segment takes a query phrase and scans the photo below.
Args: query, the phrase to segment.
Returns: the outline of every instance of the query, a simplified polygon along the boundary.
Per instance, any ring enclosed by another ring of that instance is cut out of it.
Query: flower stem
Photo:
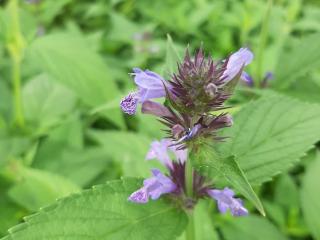
[[[267,41],[269,24],[271,11],[273,4],[273,0],[268,0],[267,7],[263,20],[261,28],[259,44],[259,47],[257,57],[256,80],[260,82],[262,80],[263,62],[265,47]]]
[[[185,234],[186,240],[195,240],[195,227],[194,223],[193,210],[190,210],[188,213],[188,224]]]
[[[192,198],[193,196],[193,168],[190,157],[186,162],[185,178],[186,188],[186,193],[188,197]]]
[[[185,179],[186,189],[186,193],[187,197],[192,199],[193,197],[193,168],[191,160],[189,154],[189,157],[187,161],[186,162]],[[185,233],[186,239],[187,240],[195,240],[194,220],[193,215],[193,209],[189,209],[191,210],[188,210],[188,225]]]
[[[12,63],[12,83],[13,87],[14,115],[14,122],[18,127],[23,128],[24,126],[24,120],[22,104],[21,95],[21,62],[24,46],[24,40],[21,34],[20,27],[19,13],[18,0],[11,0],[9,3],[9,8],[11,24],[11,28],[8,34],[8,39],[7,46],[10,56]]]

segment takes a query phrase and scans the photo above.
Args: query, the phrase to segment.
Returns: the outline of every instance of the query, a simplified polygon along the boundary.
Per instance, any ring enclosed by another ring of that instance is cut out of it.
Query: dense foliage
[[[149,168],[165,169],[158,162],[144,160],[151,142],[166,137],[162,124],[154,117],[137,113],[134,117],[123,114],[119,106],[121,99],[135,88],[131,74],[132,68],[151,69],[167,79],[177,70],[177,61],[181,60],[187,45],[192,56],[201,45],[206,53],[221,59],[244,46],[249,47],[256,57],[246,69],[252,81],[249,85],[241,81],[226,104],[233,107],[226,110],[234,116],[234,125],[219,133],[230,138],[218,145],[217,150],[224,156],[218,159],[209,148],[192,158],[194,167],[203,175],[214,180],[220,186],[232,185],[235,191],[245,199],[245,205],[249,210],[249,216],[238,218],[217,213],[215,203],[201,199],[195,207],[194,214],[196,239],[239,240],[320,239],[320,157],[317,145],[320,139],[320,4],[317,0],[198,0],[186,1],[166,0],[160,1],[138,0],[101,0],[95,1],[73,0],[9,0],[0,2],[0,223],[0,235],[4,240],[65,239],[184,239],[184,230],[189,221],[184,210],[175,206],[165,197],[144,205],[136,205],[127,201],[129,195],[141,186],[142,179],[150,176]]]

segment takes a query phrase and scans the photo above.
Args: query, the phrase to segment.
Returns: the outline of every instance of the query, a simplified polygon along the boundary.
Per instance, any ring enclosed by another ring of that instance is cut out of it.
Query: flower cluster
[[[219,211],[224,213],[229,209],[232,215],[237,216],[247,215],[248,211],[244,207],[242,201],[236,197],[232,189],[226,188],[221,190],[213,188],[213,184],[193,169],[192,176],[192,196],[187,195],[186,173],[187,155],[188,151],[193,151],[194,147],[208,141],[220,141],[225,138],[218,135],[218,130],[227,127],[231,127],[233,123],[232,118],[229,114],[220,112],[227,107],[223,104],[232,94],[235,87],[239,80],[248,78],[247,74],[242,69],[252,61],[254,55],[246,48],[242,48],[222,61],[215,61],[210,57],[206,57],[201,48],[192,58],[187,50],[183,61],[178,64],[178,71],[172,75],[171,79],[165,80],[159,75],[148,70],[134,69],[132,74],[138,90],[131,93],[121,101],[120,106],[125,113],[132,115],[136,113],[139,104],[141,104],[141,111],[146,114],[151,114],[159,118],[166,127],[167,138],[160,141],[156,141],[151,144],[151,149],[147,155],[147,159],[158,159],[167,169],[169,174],[164,174],[158,169],[152,169],[152,177],[143,181],[143,186],[129,197],[130,201],[138,203],[147,203],[150,198],[154,200],[165,194],[182,202],[183,206],[187,208],[192,208],[199,198],[210,197],[216,201]],[[152,101],[152,99],[166,97],[165,105]]]

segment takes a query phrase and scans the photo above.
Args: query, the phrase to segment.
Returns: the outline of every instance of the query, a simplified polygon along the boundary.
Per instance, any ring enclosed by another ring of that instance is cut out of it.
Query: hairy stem
[[[187,161],[186,162],[185,179],[186,187],[186,191],[187,197],[192,199],[193,197],[193,168],[190,157],[189,157]],[[194,220],[193,215],[193,209],[190,209],[188,212],[188,224],[185,235],[186,236],[186,240],[195,240]]]
[[[24,126],[24,120],[22,104],[21,95],[21,63],[22,55],[24,47],[24,41],[20,30],[19,13],[18,0],[11,0],[9,3],[10,21],[11,25],[9,26],[11,27],[8,33],[8,39],[7,46],[10,56],[12,64],[12,74],[11,72],[12,78],[13,94],[14,110],[14,122],[18,127],[23,128]]]
[[[188,225],[185,233],[186,239],[187,240],[195,240],[195,227],[194,223],[193,210],[190,210],[190,212],[188,212]]]
[[[268,36],[268,32],[270,17],[271,11],[273,4],[273,0],[268,0],[267,7],[263,20],[260,34],[259,47],[257,56],[257,60],[256,77],[257,81],[261,82],[263,73],[262,74],[263,68],[263,61],[265,48]]]
[[[189,158],[186,162],[185,178],[186,188],[186,192],[188,197],[192,198],[193,196],[193,167],[190,158]]]

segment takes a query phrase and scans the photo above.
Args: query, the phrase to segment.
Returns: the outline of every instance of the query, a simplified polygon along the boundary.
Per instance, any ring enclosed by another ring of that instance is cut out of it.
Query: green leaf
[[[26,215],[27,214],[26,210],[21,207],[10,200],[10,199],[7,195],[7,191],[10,183],[0,176],[0,210],[1,214],[0,221],[0,237],[5,236],[7,232],[7,229],[13,225],[17,224],[21,221],[22,217]]]
[[[141,187],[142,181],[134,179],[124,179],[126,180],[108,182],[108,183],[58,201],[57,203],[43,209],[38,213],[25,219],[27,223],[23,223],[9,230],[9,235],[2,240],[20,240],[51,239],[68,240],[72,239],[83,240],[91,239],[134,240],[170,240],[174,239],[181,234],[185,227],[187,222],[186,214],[181,210],[178,209],[163,198],[156,201],[152,201],[147,204],[136,204],[128,201],[127,198],[131,193]]]
[[[53,79],[58,81],[72,90],[82,101],[84,103],[90,107],[96,107],[107,103],[111,101],[119,94],[114,81],[110,77],[109,71],[105,64],[99,55],[89,49],[85,40],[79,36],[70,34],[53,34],[37,39],[30,47],[27,56],[27,60],[38,67],[40,66],[54,77]],[[119,107],[106,110],[103,113],[108,119],[119,126],[124,126],[124,122]]]
[[[224,223],[221,228],[223,235],[226,240],[271,240],[286,240],[287,238],[271,223],[265,218],[254,216],[250,216],[241,218],[233,219],[229,222]]]
[[[299,208],[299,196],[298,189],[293,179],[290,175],[286,174],[288,175],[282,175],[278,180],[275,189],[275,194],[274,192],[275,202],[279,205],[284,207],[288,210],[297,209],[298,212]]]
[[[208,176],[214,178],[219,175],[229,182],[233,187],[251,201],[260,212],[263,216],[265,213],[263,207],[258,197],[255,193],[247,179],[245,175],[235,160],[234,155],[227,158],[221,158],[215,153],[210,145],[207,145],[200,148],[198,152],[193,155],[191,151],[190,157],[198,170],[203,174]]]
[[[299,45],[295,47],[292,51],[283,51],[279,59],[279,65],[278,63],[274,74],[276,79],[273,82],[276,88],[283,88],[287,87],[290,83],[302,75],[316,68],[320,65],[320,53],[318,50],[320,47],[320,40],[319,42],[320,34],[318,33],[311,35],[302,39]]]
[[[176,72],[177,68],[177,64],[181,61],[181,57],[180,57],[178,52],[175,47],[171,37],[168,33],[167,36],[167,41],[166,54],[166,58],[165,67],[163,73],[165,78],[170,78],[173,73]]]
[[[310,230],[314,238],[318,240],[320,239],[320,220],[319,216],[320,210],[320,200],[319,202],[320,196],[319,188],[320,176],[320,154],[318,153],[314,162],[312,162],[308,168],[305,176],[304,176],[302,188],[301,193],[302,208],[304,216],[306,223]]]
[[[136,24],[122,15],[115,13],[117,12],[112,12],[111,14],[110,12],[110,17],[112,25],[111,29],[109,33],[108,40],[115,41],[117,41],[127,43],[131,43],[134,39],[135,34],[143,34],[141,27]],[[124,32],[123,29],[127,29]]]
[[[19,137],[7,136],[4,138],[0,138],[0,168],[4,165],[10,160],[19,158],[26,150],[30,147],[31,143],[30,139],[22,137]]]
[[[61,117],[65,115],[71,111],[75,104],[76,98],[72,91],[57,83],[53,81],[45,74],[41,74],[25,84],[22,90],[22,98],[24,113],[26,119],[34,124],[39,128],[44,128],[49,127],[55,124],[60,121]]]
[[[14,168],[14,174],[19,178],[17,183],[9,190],[9,194],[10,198],[18,204],[22,206],[31,211],[35,211],[42,207],[52,203],[58,198],[66,196],[72,193],[80,191],[80,188],[70,181],[64,177],[40,170],[23,167],[19,165],[18,169]]]
[[[301,102],[279,95],[271,94],[265,96],[259,100],[249,103],[235,116],[233,127],[226,129],[223,133],[224,136],[228,136],[231,138],[227,142],[219,145],[221,152],[226,156],[235,155],[238,163],[248,178],[249,182],[256,185],[260,184],[265,181],[269,180],[274,176],[279,173],[286,170],[301,158],[320,138],[320,106]]]

